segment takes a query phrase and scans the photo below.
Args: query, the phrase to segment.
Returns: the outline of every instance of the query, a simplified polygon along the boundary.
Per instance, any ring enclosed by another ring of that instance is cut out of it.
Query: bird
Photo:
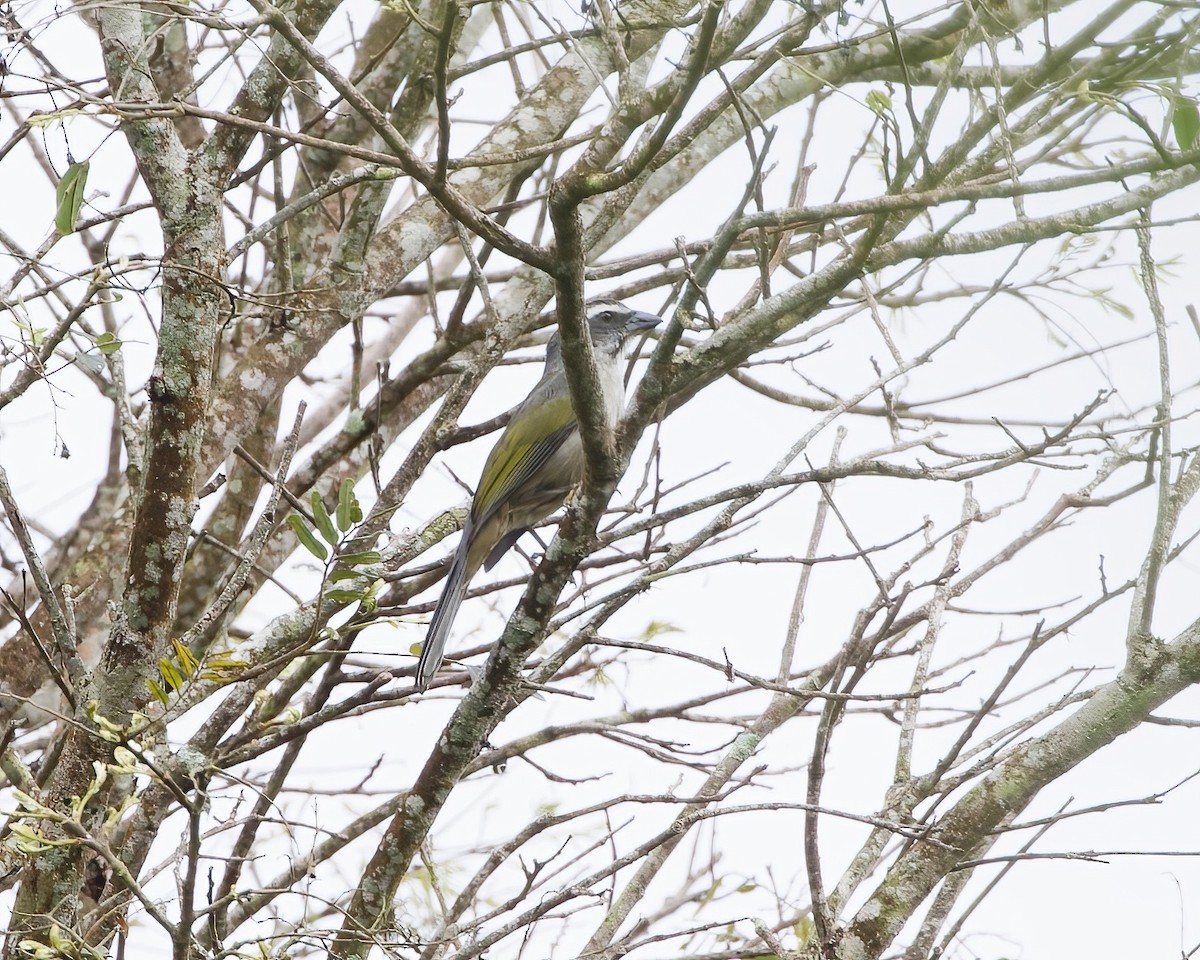
[[[513,411],[507,426],[486,460],[422,648],[416,672],[416,690],[423,693],[441,665],[450,631],[469,584],[481,565],[489,571],[519,538],[561,506],[583,477],[585,461],[581,439],[572,406],[558,332],[549,339],[542,376],[529,394]],[[616,299],[601,297],[586,301],[585,314],[600,382],[606,423],[615,428],[624,408],[624,344],[631,335],[658,326],[661,317],[631,308]]]

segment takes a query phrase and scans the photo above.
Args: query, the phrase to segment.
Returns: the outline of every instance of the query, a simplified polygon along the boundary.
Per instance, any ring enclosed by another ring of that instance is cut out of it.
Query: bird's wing
[[[481,527],[506,503],[513,492],[522,488],[578,428],[568,395],[540,403],[524,403],[517,411],[486,462],[482,475],[484,479],[476,493],[471,512],[474,523]],[[531,443],[530,437],[541,438]]]

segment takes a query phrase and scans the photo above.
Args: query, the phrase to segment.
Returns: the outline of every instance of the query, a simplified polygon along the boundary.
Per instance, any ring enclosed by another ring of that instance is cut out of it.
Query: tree
[[[1185,566],[1197,527],[1196,389],[1186,370],[1200,324],[1177,298],[1195,254],[1200,13],[1158,2],[921,5],[655,0],[558,5],[494,2],[106,3],[60,12],[37,0],[4,10],[5,326],[0,332],[3,678],[5,956],[452,956],[924,957],[955,953],[981,907],[1034,858],[1111,855],[1105,840],[1048,848],[1083,813],[1104,837],[1110,808],[1159,804],[1190,771],[1175,745],[1192,723],[1156,712],[1200,681],[1200,631]],[[585,481],[535,546],[473,585],[450,662],[426,695],[412,693],[413,657],[464,497],[441,463],[471,475],[556,323],[589,463]],[[660,312],[667,322],[640,350],[626,418],[614,434],[595,416],[595,372],[581,320],[584,297],[602,291]],[[1161,758],[1152,776],[1079,780],[1076,767],[1117,750],[1130,732]]]

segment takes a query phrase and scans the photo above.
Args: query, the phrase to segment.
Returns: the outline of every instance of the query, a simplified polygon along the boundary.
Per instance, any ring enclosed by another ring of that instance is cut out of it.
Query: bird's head
[[[661,323],[661,318],[655,315],[636,310],[615,299],[602,297],[589,300],[585,305],[585,312],[594,349],[616,354],[621,348],[626,338],[637,332],[651,329]]]

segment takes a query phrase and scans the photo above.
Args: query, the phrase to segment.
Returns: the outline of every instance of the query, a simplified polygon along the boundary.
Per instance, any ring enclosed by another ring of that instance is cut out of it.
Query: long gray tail
[[[469,531],[464,529],[462,538],[453,558],[436,608],[432,617],[418,663],[416,675],[416,689],[421,692],[425,690],[440,667],[455,617],[466,593],[468,582],[467,568]]]

